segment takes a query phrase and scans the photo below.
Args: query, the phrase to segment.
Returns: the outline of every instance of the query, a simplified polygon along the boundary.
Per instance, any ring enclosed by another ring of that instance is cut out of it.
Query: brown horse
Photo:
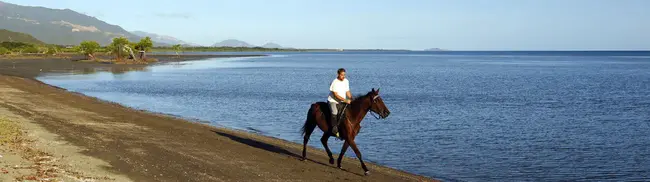
[[[343,146],[338,158],[337,167],[341,168],[341,161],[348,147],[351,147],[360,161],[362,167],[366,176],[370,173],[363,161],[362,156],[354,140],[361,128],[360,124],[361,122],[369,111],[378,114],[380,119],[387,118],[390,112],[379,95],[379,88],[375,92],[374,88],[365,95],[357,98],[346,107],[344,117],[339,125],[339,133],[344,142]],[[330,129],[329,119],[331,114],[328,104],[324,102],[318,102],[312,104],[308,112],[306,121],[302,129],[304,140],[302,156],[303,161],[306,157],[306,148],[309,138],[317,125],[324,133],[321,139],[321,141],[329,157],[329,163],[334,165],[334,159],[327,143],[328,139],[333,135]]]

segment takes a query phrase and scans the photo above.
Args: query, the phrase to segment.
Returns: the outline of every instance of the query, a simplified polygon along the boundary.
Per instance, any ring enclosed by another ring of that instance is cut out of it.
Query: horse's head
[[[375,90],[374,87],[371,92],[370,92],[368,96],[370,97],[371,101],[370,111],[378,114],[380,118],[387,118],[390,113],[389,109],[387,108],[379,94],[379,89]]]

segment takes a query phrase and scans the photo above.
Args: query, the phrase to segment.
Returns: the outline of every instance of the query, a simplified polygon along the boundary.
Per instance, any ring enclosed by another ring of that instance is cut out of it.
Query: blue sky
[[[144,1],[122,0],[94,1],[68,0],[4,0],[11,3],[60,9],[67,8],[96,17],[109,23],[119,25],[130,31],[139,30],[173,36],[187,41],[205,45],[232,38],[259,45],[270,41],[286,46],[304,48],[365,48],[410,49],[440,48],[455,50],[629,50],[650,49],[650,0],[369,0],[273,0],[234,0],[230,1],[208,0],[148,0]]]

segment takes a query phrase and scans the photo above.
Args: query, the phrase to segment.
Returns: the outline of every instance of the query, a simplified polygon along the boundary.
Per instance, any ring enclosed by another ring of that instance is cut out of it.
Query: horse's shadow
[[[295,159],[299,160],[303,157],[302,156],[291,152],[278,146],[263,142],[255,140],[244,138],[227,133],[214,130],[210,130],[213,132],[218,135],[230,138],[231,140],[239,142],[243,144],[249,145],[249,146],[275,153],[282,154],[290,156]],[[333,168],[337,168],[336,167],[328,164],[317,161],[307,158],[306,160],[325,166]],[[363,175],[355,173],[352,172],[345,169],[342,169],[343,171],[355,174],[360,176],[364,176]]]

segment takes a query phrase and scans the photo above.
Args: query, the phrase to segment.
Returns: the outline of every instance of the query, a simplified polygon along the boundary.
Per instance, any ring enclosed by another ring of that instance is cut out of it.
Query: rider
[[[331,114],[332,133],[337,137],[339,137],[338,129],[338,125],[339,121],[337,116],[339,112],[337,106],[344,103],[346,104],[350,104],[352,97],[349,86],[349,82],[346,78],[346,71],[343,67],[337,70],[337,74],[338,74],[337,78],[333,80],[330,86],[330,93],[328,97],[328,102],[331,110],[332,116]]]

